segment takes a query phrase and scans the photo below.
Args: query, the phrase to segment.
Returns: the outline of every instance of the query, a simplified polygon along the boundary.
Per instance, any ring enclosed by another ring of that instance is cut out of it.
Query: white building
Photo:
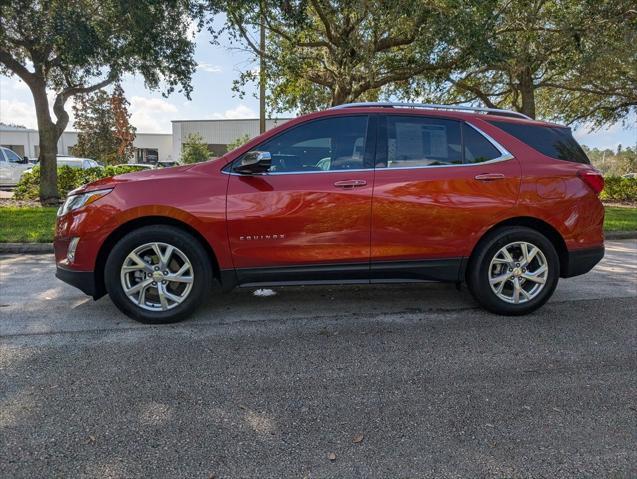
[[[153,163],[158,161],[172,161],[172,134],[137,133],[133,144],[135,148],[135,158],[131,159],[132,162],[147,163]],[[37,130],[0,125],[0,145],[15,151],[18,155],[36,159],[39,155],[39,136]],[[72,147],[77,143],[78,133],[73,131],[65,131],[58,142],[58,155],[73,155]]]
[[[252,138],[259,134],[259,119],[222,119],[220,120],[176,120],[172,122],[172,134],[137,132],[134,142],[135,156],[130,162],[147,163],[180,161],[184,141],[192,134],[199,134],[207,145],[212,157],[222,156],[227,150],[227,145],[246,135]],[[39,157],[39,138],[37,130],[0,125],[0,145],[11,149],[21,156],[35,158]],[[58,155],[73,155],[72,147],[77,143],[78,132],[66,131],[58,142]],[[270,129],[289,120],[290,118],[266,120],[266,128]]]
[[[194,134],[200,135],[214,157],[220,156],[226,153],[227,149],[227,145],[246,135],[253,138],[259,134],[259,119],[219,119],[217,120],[174,120],[172,123],[172,153],[174,158],[180,158],[183,145],[189,135]],[[266,128],[268,130],[289,120],[291,118],[283,118],[281,119],[270,119],[266,120]]]

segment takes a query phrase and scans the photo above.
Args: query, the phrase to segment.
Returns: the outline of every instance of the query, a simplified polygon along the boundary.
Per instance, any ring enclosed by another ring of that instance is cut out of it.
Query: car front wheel
[[[198,240],[179,228],[163,225],[143,227],[124,236],[114,247],[107,260],[105,270],[105,284],[110,297],[119,309],[130,317],[141,322],[155,324],[169,323],[179,321],[189,316],[211,291],[212,271],[210,260]]]
[[[537,231],[526,227],[507,227],[496,230],[480,242],[471,260],[467,278],[469,288],[476,300],[486,309],[497,314],[510,315],[520,315],[530,313],[544,304],[551,296],[556,288],[559,277],[559,259],[553,244],[543,235]]]

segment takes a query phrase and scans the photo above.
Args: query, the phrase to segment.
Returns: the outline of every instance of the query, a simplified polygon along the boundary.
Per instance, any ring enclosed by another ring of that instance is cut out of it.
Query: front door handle
[[[500,180],[505,178],[505,174],[495,173],[485,173],[487,174],[482,174],[475,176],[475,180],[482,181],[489,181]]]
[[[367,185],[367,181],[365,180],[344,180],[340,181],[335,181],[334,186],[341,188],[352,188],[359,187]]]

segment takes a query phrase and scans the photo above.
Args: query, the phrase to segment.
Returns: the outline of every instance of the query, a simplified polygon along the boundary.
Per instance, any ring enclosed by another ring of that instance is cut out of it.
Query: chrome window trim
[[[233,171],[222,171],[222,173],[227,174],[233,176],[269,176],[292,175],[317,174],[332,173],[366,172],[374,171],[374,168],[366,168],[362,169],[333,170],[309,171],[282,172],[268,172],[260,174],[245,174],[237,173]]]
[[[290,175],[312,174],[333,173],[366,172],[372,171],[379,172],[383,171],[406,170],[433,168],[464,167],[474,167],[502,162],[511,160],[515,158],[511,153],[493,138],[478,127],[468,122],[464,121],[463,123],[471,127],[491,143],[500,153],[499,157],[484,162],[474,163],[449,164],[441,165],[425,165],[397,167],[380,167],[356,169],[338,170],[313,171],[279,172],[268,172],[258,175],[249,175],[238,173],[231,171],[226,171],[222,170],[222,173],[234,176],[267,176]]]

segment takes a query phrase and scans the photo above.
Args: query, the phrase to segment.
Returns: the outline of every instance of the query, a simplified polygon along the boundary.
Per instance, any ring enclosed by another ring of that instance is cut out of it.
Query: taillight
[[[599,171],[590,169],[578,170],[578,175],[597,195],[603,190],[604,186],[604,179],[602,175]]]

